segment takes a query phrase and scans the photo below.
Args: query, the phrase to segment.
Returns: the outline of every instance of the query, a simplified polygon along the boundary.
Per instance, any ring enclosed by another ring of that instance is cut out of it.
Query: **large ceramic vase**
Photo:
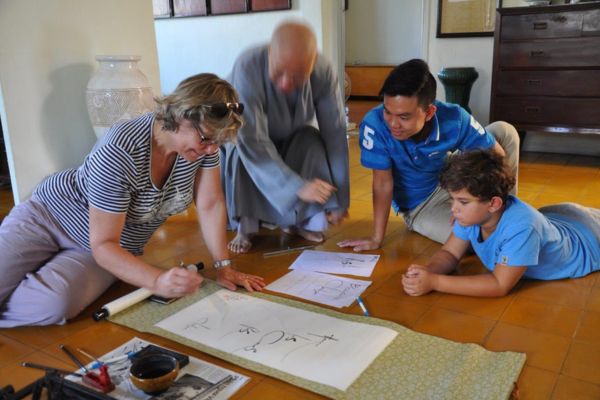
[[[446,101],[452,103],[459,104],[470,113],[472,113],[468,105],[469,103],[472,86],[475,81],[478,77],[477,71],[472,67],[460,67],[456,68],[444,68],[438,72],[438,77],[444,86],[446,94]]]
[[[153,109],[153,96],[151,87],[147,78],[138,68],[137,62],[142,58],[138,56],[95,56],[100,66],[88,83],[86,93],[86,103],[88,111],[97,138],[103,137],[111,126],[118,121],[133,118]]]

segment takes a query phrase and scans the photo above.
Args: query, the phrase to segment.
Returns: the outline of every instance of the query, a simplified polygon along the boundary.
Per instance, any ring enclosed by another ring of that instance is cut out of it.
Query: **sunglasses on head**
[[[245,106],[241,103],[235,102],[237,103],[229,103],[223,102],[221,103],[216,103],[209,105],[202,105],[203,108],[207,108],[211,116],[218,119],[224,118],[230,111],[238,115],[242,115]]]

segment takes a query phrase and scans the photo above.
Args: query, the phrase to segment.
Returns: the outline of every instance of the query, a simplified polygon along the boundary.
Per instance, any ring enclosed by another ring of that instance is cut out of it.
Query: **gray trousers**
[[[445,243],[452,230],[450,204],[450,197],[447,191],[438,186],[432,194],[424,201],[413,209],[403,213],[402,214],[409,229],[433,240],[440,243]],[[518,179],[519,151],[520,140],[517,131],[512,125],[502,121],[498,121],[488,125],[485,129],[491,133],[506,153],[505,160],[516,179]],[[511,194],[517,195],[517,182]]]
[[[281,227],[302,226],[314,216],[328,210],[340,208],[335,192],[324,205],[316,203],[306,203],[298,200],[295,205],[284,214],[279,213],[272,203],[276,199],[268,197],[257,188],[242,162],[235,146],[228,144],[223,149],[221,154],[225,164],[222,168],[222,183],[226,195],[229,225],[230,229],[237,229],[239,220],[247,221],[246,227],[242,227],[242,233],[251,233],[257,230],[259,221],[267,222]],[[278,144],[278,151],[287,166],[307,181],[317,178],[330,183],[333,181],[325,145],[318,130],[310,126],[306,126],[294,132],[287,141]],[[271,197],[277,197],[275,192]]]
[[[578,204],[570,202],[566,202],[539,208],[540,212],[545,215],[561,215],[566,217],[581,224],[591,231],[597,240],[600,246],[600,209],[596,209],[582,206]]]
[[[82,248],[68,236],[47,210],[45,206],[34,198],[20,204],[13,208],[0,227],[0,328],[4,328],[28,325],[39,325],[62,324],[79,313],[99,296],[115,281],[115,277],[96,263],[90,252]]]

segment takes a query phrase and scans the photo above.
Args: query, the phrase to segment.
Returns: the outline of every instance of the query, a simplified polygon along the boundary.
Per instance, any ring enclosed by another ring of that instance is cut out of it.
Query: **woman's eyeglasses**
[[[228,103],[224,102],[222,103],[217,103],[209,105],[202,105],[202,107],[208,109],[212,117],[219,119],[221,119],[228,115],[230,111],[236,114],[241,116],[243,112],[244,108],[244,104],[238,102],[234,103]]]
[[[199,128],[198,131],[197,131],[200,137],[200,142],[201,144],[206,146],[217,145],[219,146],[223,144],[223,142],[219,140],[210,137],[206,137],[202,128]]]

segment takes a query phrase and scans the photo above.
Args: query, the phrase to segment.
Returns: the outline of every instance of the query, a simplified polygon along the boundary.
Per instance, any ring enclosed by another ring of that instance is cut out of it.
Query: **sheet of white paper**
[[[370,281],[360,280],[314,272],[298,270],[293,270],[279,279],[266,286],[266,289],[302,298],[308,300],[340,308],[350,306],[372,282]]]
[[[289,268],[307,271],[331,273],[343,274],[367,277],[371,275],[374,267],[379,259],[380,255],[374,255],[351,253],[343,253],[322,251],[304,250]]]
[[[143,400],[178,399],[186,400],[190,399],[199,400],[225,400],[229,398],[238,390],[247,383],[250,378],[246,376],[190,356],[190,363],[180,370],[176,382],[165,392],[154,397],[146,394],[134,386],[129,379],[129,370],[131,366],[131,361],[127,359],[116,363],[109,364],[108,371],[112,381],[115,385],[115,389],[107,394],[117,400],[141,399]],[[136,352],[153,343],[135,337],[117,348],[99,358],[99,360],[106,360],[132,352]],[[222,385],[211,390],[210,387],[228,377],[232,377],[229,383]],[[67,378],[78,383],[82,383],[80,378],[69,376]],[[93,363],[89,363],[86,367],[91,368]]]
[[[219,290],[211,295],[159,322],[155,326],[197,342],[309,380],[332,386],[344,391],[398,334],[392,329],[347,321],[226,290]]]

